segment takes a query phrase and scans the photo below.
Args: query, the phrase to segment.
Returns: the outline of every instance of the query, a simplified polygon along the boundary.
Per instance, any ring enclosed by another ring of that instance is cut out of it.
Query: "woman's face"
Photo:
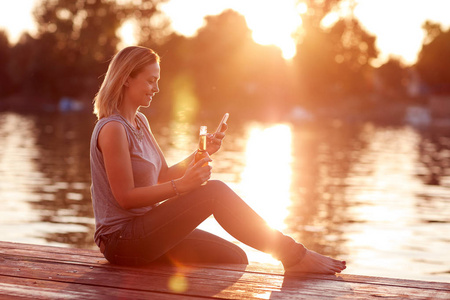
[[[127,99],[137,106],[148,107],[150,104],[154,95],[159,91],[158,82],[160,78],[160,65],[156,62],[147,66],[139,73],[134,77],[129,77],[126,84],[125,94]]]

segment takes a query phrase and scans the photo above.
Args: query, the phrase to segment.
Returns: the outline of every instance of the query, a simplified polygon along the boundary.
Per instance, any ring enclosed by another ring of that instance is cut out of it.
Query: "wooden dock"
[[[140,268],[122,267],[109,264],[98,251],[4,242],[0,242],[0,299],[20,299],[24,298],[45,299],[176,299],[247,299],[450,299],[450,283],[419,281],[341,274],[336,276],[328,275],[306,274],[302,276],[284,276],[281,268],[277,266],[256,264],[244,265],[200,265],[178,266],[157,265]]]

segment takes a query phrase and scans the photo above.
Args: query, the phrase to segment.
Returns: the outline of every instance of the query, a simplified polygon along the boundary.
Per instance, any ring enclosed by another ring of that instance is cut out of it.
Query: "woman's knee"
[[[196,195],[200,196],[195,201],[201,201],[204,205],[207,203],[211,205],[213,214],[218,211],[218,203],[221,207],[226,206],[230,206],[236,200],[240,199],[227,184],[219,180],[210,180],[198,190],[199,194]]]
[[[207,190],[206,191],[209,196],[211,197],[208,198],[214,202],[212,203],[219,203],[222,205],[227,205],[226,203],[230,204],[235,202],[236,201],[241,201],[242,199],[225,183],[219,180],[211,180],[207,182],[208,183],[204,186]]]
[[[211,191],[212,192],[216,192],[222,194],[224,194],[230,192],[231,190],[228,185],[223,182],[224,181],[216,180],[209,180],[204,187]]]

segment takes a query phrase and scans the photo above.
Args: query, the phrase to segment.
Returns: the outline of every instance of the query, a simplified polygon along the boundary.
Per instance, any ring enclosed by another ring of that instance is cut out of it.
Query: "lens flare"
[[[169,278],[168,285],[169,289],[174,292],[176,293],[180,293],[185,292],[188,288],[188,281],[184,275],[179,273],[177,273]]]

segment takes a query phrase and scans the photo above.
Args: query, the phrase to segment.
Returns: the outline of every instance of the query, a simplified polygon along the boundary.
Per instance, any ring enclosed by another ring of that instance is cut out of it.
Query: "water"
[[[339,122],[312,124],[241,122],[230,117],[230,127],[222,150],[213,157],[214,178],[225,181],[273,226],[295,237],[309,248],[347,261],[348,267],[345,273],[450,282],[450,133],[445,131],[418,130],[408,126],[379,126],[372,124],[344,124]],[[0,240],[7,241],[95,249],[93,240],[94,222],[90,199],[89,140],[95,119],[90,116],[71,114],[38,115],[3,112],[0,117]],[[171,120],[155,120],[151,117],[152,128],[169,163],[175,163],[196,148],[198,123],[182,123]],[[252,261],[276,263],[271,257],[244,247]],[[211,218],[200,227],[232,240]],[[215,120],[200,125],[216,126]]]

